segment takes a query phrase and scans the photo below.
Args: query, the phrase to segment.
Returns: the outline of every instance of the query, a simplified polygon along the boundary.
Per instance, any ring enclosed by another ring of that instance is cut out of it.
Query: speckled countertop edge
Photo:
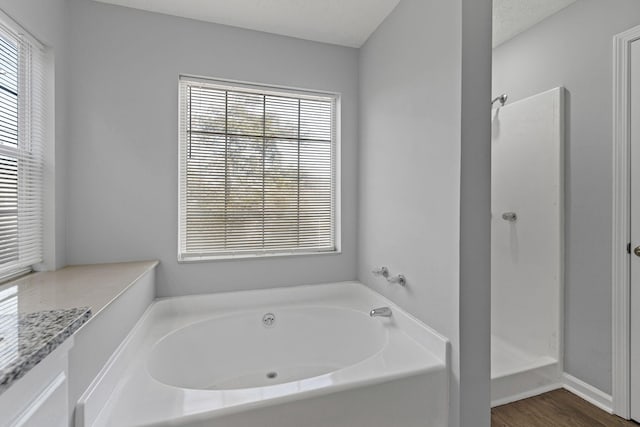
[[[22,377],[51,353],[85,323],[91,318],[91,309],[87,307],[42,311],[17,315],[17,332],[15,336],[9,337],[0,342],[0,346],[12,344],[8,341],[13,340],[13,344],[17,343],[18,356],[3,366],[0,358],[0,394],[7,390],[13,383]]]

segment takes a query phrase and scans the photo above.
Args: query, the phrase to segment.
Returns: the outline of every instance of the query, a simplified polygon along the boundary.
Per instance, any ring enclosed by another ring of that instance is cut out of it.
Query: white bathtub
[[[76,426],[181,426],[338,427],[342,426],[446,427],[448,412],[447,341],[373,291],[358,283],[351,282],[256,291],[162,299],[152,305],[79,402],[76,409]],[[390,306],[394,312],[391,318],[371,318],[368,311],[379,306]]]

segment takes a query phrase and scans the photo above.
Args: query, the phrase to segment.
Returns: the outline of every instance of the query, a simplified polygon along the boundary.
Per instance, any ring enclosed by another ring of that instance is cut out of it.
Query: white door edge
[[[614,37],[613,74],[613,178],[612,241],[612,387],[613,413],[629,420],[631,403],[630,396],[630,354],[631,350],[630,289],[630,259],[627,246],[630,241],[630,95],[630,78],[631,44],[640,39],[640,25]]]

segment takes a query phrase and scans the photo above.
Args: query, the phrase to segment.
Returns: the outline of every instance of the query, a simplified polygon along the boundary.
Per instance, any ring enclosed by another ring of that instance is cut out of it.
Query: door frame
[[[626,419],[630,418],[631,398],[630,394],[631,312],[630,254],[628,246],[630,242],[631,222],[630,181],[631,177],[630,152],[631,139],[630,124],[631,44],[640,39],[640,25],[614,36],[613,91],[613,195],[612,230],[612,407],[614,413]]]

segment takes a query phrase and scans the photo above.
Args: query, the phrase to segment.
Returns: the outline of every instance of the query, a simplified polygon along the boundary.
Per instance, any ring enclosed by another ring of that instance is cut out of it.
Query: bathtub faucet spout
[[[387,307],[379,307],[381,308],[376,308],[370,311],[370,316],[373,317],[390,317],[392,316],[392,312],[391,308]]]

